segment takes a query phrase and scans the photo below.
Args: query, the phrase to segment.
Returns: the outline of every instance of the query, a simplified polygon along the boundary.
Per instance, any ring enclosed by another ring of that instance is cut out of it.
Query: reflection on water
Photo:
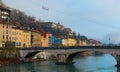
[[[1,66],[0,68],[0,72],[120,72],[120,68],[117,68],[113,66],[117,63],[116,62],[115,60],[112,56],[108,55],[104,55],[102,56],[91,56],[78,58],[74,59],[75,63],[74,65],[55,65],[55,62],[51,61],[46,61],[35,63],[30,63],[15,65]]]
[[[90,56],[86,57],[82,58],[84,57],[77,59],[73,60],[76,62],[75,65],[76,68],[80,70],[79,71],[85,72],[89,72],[87,71],[92,72],[117,72],[117,69],[114,65],[116,64],[116,60],[111,56],[109,55],[105,55],[101,56]]]

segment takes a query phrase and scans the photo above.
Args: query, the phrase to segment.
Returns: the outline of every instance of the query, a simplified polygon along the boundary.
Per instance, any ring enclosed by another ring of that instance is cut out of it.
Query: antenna
[[[111,41],[110,37],[109,36],[109,46]]]

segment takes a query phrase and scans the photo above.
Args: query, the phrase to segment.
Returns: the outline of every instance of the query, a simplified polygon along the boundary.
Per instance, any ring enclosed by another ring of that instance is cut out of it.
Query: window
[[[3,23],[3,27],[4,29],[4,25]]]
[[[3,36],[3,41],[4,39],[4,34]]]
[[[16,42],[15,45],[17,46],[21,46],[21,42]]]
[[[6,39],[8,40],[8,35],[6,35]]]
[[[6,34],[8,34],[8,30],[6,30]]]
[[[8,24],[7,27],[5,28],[8,28]]]
[[[8,38],[11,40],[11,37]]]

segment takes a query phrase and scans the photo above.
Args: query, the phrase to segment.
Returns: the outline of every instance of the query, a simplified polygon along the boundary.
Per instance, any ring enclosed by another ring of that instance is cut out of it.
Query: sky
[[[112,44],[113,43],[120,43],[120,4],[120,0],[3,0],[4,3],[9,6],[13,8],[18,9],[24,12],[28,15],[30,16],[34,16],[37,20],[41,20],[54,22],[58,23],[59,21],[63,26],[71,28],[73,31],[78,33],[78,32],[82,35],[84,35],[90,38],[96,39],[102,42],[107,43],[109,42],[109,37]],[[44,7],[48,8],[48,11],[41,8]]]

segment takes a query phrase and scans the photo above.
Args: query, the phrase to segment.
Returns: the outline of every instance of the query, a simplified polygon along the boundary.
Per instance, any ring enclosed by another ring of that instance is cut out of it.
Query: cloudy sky
[[[24,12],[28,15],[36,17],[36,19],[40,19],[46,21],[52,21],[57,23],[58,21],[63,25],[70,28],[74,31],[76,32],[80,32],[80,34],[88,36],[90,38],[98,39],[99,40],[104,42],[108,42],[110,36],[111,42],[118,43],[120,42],[120,4],[120,0],[3,0],[3,2],[7,5],[20,10]],[[42,9],[42,5],[50,10],[47,11],[43,9]]]

